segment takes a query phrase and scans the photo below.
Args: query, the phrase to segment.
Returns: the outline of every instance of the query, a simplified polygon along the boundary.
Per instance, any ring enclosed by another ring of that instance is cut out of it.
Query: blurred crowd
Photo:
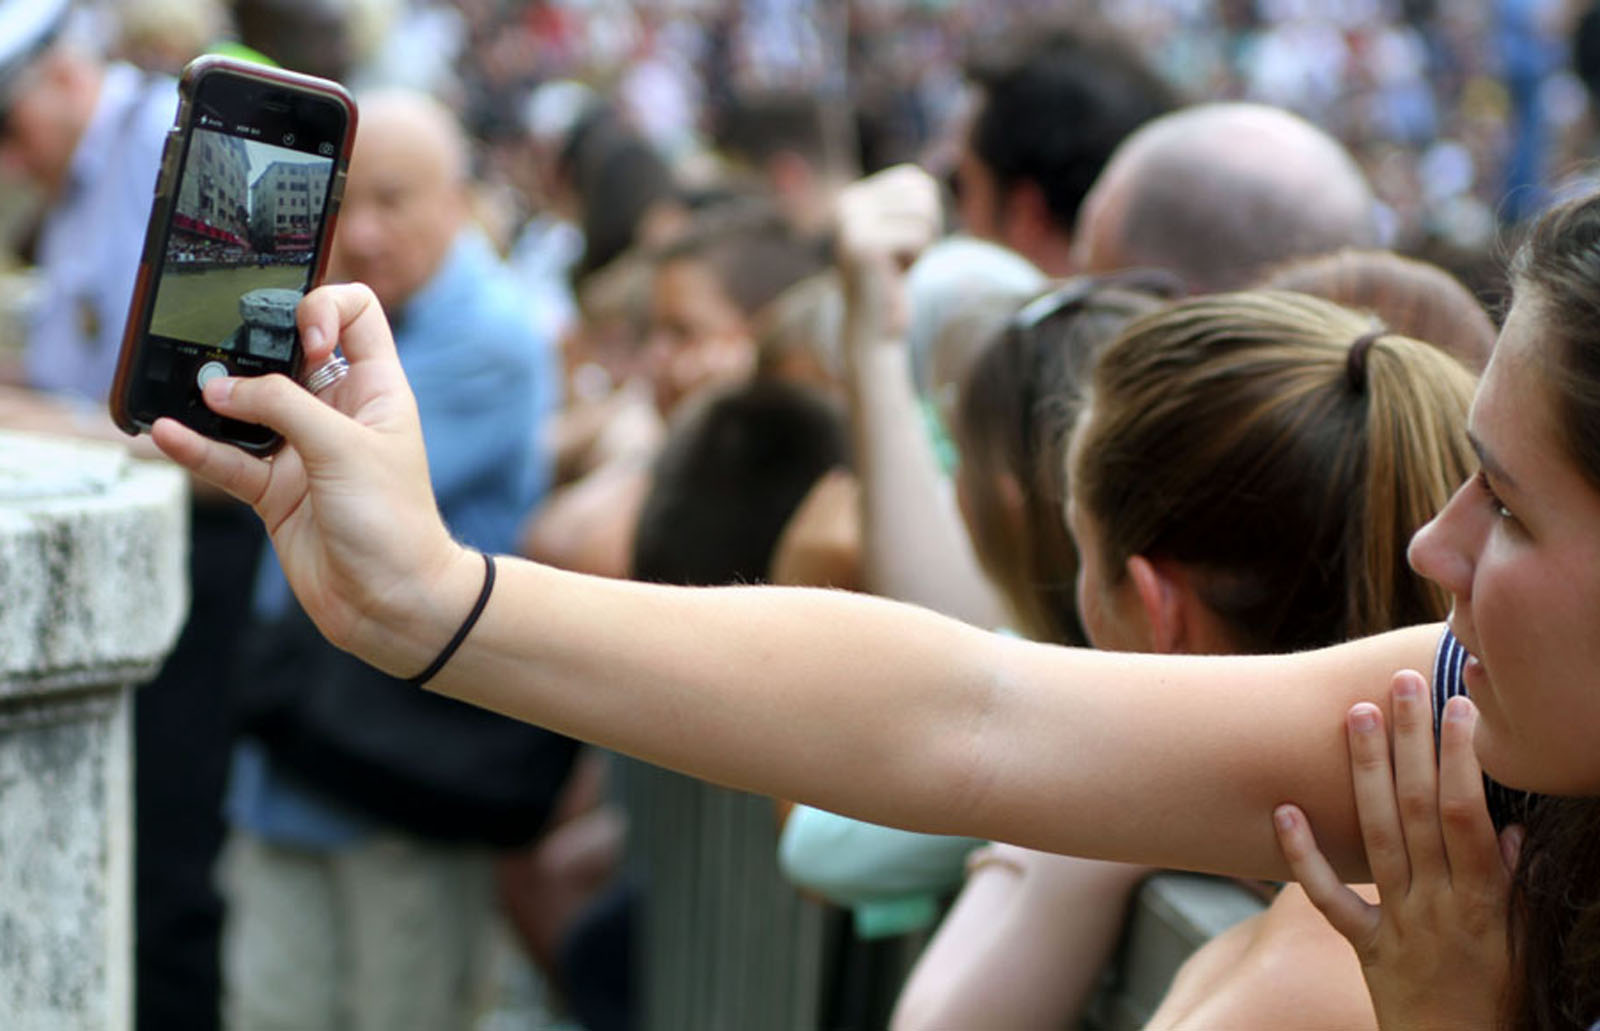
[[[1537,209],[1550,186],[1578,173],[1591,151],[1584,69],[1571,61],[1582,3],[1571,0],[1359,0],[1319,4],[1301,0],[1148,0],[1110,5],[1012,0],[995,3],[791,0],[740,3],[717,0],[467,0],[435,3],[418,0],[263,0],[238,4],[240,24],[273,21],[276,9],[326,24],[280,45],[298,48],[295,63],[355,84],[404,84],[444,97],[472,132],[489,182],[509,181],[506,152],[528,133],[528,93],[535,85],[569,79],[600,91],[670,165],[692,184],[717,178],[724,160],[718,138],[735,98],[749,94],[798,91],[848,99],[864,172],[904,160],[949,161],[953,130],[970,98],[963,62],[1028,18],[1100,15],[1116,26],[1184,96],[1194,99],[1246,99],[1281,106],[1307,116],[1346,144],[1372,179],[1384,204],[1390,242],[1410,251],[1473,251],[1492,244],[1497,226]],[[216,0],[131,0],[98,4],[97,33],[136,64],[174,73],[192,53],[227,33],[229,6]],[[550,203],[513,180],[496,216],[513,222]]]

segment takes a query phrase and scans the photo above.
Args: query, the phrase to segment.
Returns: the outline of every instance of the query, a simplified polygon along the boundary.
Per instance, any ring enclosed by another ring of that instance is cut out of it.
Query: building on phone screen
[[[198,253],[219,248],[245,248],[249,231],[248,184],[249,161],[243,140],[235,137],[204,131],[194,133],[191,141],[186,173],[181,181],[173,223],[173,244],[182,252]]]
[[[315,242],[313,228],[320,221],[332,162],[323,159],[309,162],[275,161],[262,172],[250,188],[250,240],[258,251],[279,256],[309,255]]]

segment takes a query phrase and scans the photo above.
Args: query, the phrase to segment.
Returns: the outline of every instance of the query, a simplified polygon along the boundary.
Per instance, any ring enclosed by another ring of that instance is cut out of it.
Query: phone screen
[[[173,212],[150,327],[151,336],[173,348],[223,349],[241,369],[269,371],[272,363],[288,362],[294,350],[293,307],[308,287],[314,244],[313,227],[320,224],[333,164],[332,159],[213,130],[197,129],[192,137]]]
[[[161,414],[174,415],[209,434],[248,444],[264,444],[273,437],[266,429],[216,417],[205,408],[199,389],[214,375],[298,374],[299,348],[294,312],[320,263],[325,211],[329,206],[337,157],[343,148],[347,117],[339,105],[324,97],[228,75],[205,75],[196,86],[192,115],[171,197],[164,239],[149,257],[156,266],[140,370],[129,394],[133,416],[147,425]]]

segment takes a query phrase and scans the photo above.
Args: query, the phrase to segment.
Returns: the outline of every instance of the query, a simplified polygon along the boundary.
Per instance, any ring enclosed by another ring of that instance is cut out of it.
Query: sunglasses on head
[[[1185,283],[1174,273],[1160,268],[1137,268],[1099,276],[1078,276],[1023,305],[1006,324],[1005,333],[1018,339],[1027,372],[1022,380],[1023,396],[1019,398],[1021,459],[1025,464],[1031,462],[1038,444],[1038,407],[1047,399],[1037,396],[1045,366],[1059,340],[1037,331],[1045,324],[1095,307],[1098,295],[1111,290],[1145,294],[1164,301],[1175,300],[1187,294]]]
[[[1113,289],[1147,294],[1166,300],[1175,299],[1186,295],[1187,289],[1181,278],[1168,270],[1156,268],[1137,268],[1104,275],[1087,275],[1074,277],[1056,288],[1024,304],[1010,319],[1006,329],[1021,332],[1030,332],[1049,319],[1070,313],[1089,304],[1097,292]]]

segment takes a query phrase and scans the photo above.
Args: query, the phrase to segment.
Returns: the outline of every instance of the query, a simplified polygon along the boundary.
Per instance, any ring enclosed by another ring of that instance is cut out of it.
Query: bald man
[[[1092,275],[1130,267],[1164,267],[1179,274],[1197,294],[1250,286],[1269,267],[1295,257],[1324,253],[1343,247],[1378,246],[1377,205],[1364,174],[1341,144],[1313,125],[1284,110],[1247,103],[1219,103],[1192,106],[1147,122],[1117,148],[1082,205],[1074,241],[1076,265]]]
[[[274,558],[267,556],[256,586],[251,646],[241,662],[240,709],[246,737],[235,753],[227,809],[232,829],[223,877],[229,903],[223,954],[226,1019],[231,1028],[373,1028],[432,1031],[466,1028],[482,993],[481,951],[492,895],[486,827],[469,822],[476,798],[451,813],[412,786],[420,775],[414,759],[365,755],[358,763],[338,730],[308,713],[310,698],[342,689],[351,675],[335,653],[312,646]],[[423,95],[391,92],[365,96],[329,274],[369,284],[394,328],[399,357],[415,390],[439,509],[457,537],[487,552],[511,550],[519,522],[543,489],[546,473],[537,439],[559,384],[553,349],[536,335],[514,280],[468,219],[467,146],[453,115]],[[415,741],[444,742],[441,726],[459,726],[464,713],[402,704],[417,688],[394,681],[395,706],[363,714],[361,721]],[[546,772],[551,797],[564,776],[576,746],[539,731],[516,742],[516,754],[496,776],[518,778],[534,767]]]

